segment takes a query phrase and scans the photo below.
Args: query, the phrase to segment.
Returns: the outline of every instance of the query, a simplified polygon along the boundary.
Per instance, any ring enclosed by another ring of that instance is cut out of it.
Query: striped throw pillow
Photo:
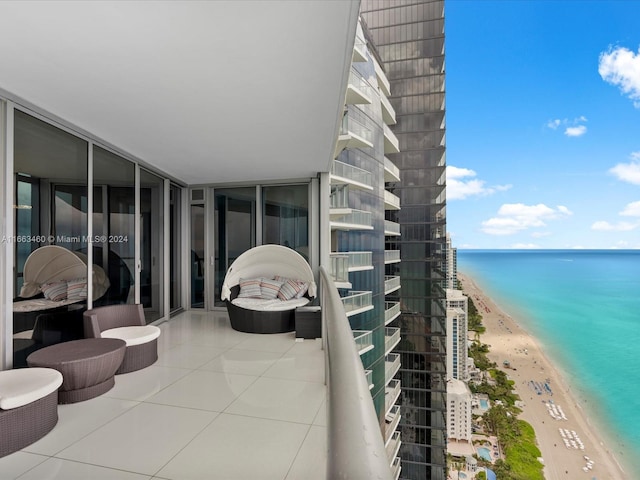
[[[276,279],[284,282],[278,293],[278,299],[285,301],[290,300],[295,298],[299,298],[298,295],[301,297],[307,289],[303,290],[302,282],[293,279],[281,277],[276,277]]]
[[[80,278],[78,279],[70,280],[67,284],[67,299],[75,301],[83,300],[87,298],[87,282],[85,278]]]
[[[272,279],[262,278],[260,283],[261,291],[261,298],[270,300],[272,299],[276,299],[281,288],[284,282]]]
[[[53,301],[59,301],[63,300],[67,298],[67,282],[62,281],[42,285],[41,290],[46,298]]]
[[[260,288],[261,279],[259,278],[246,279],[240,278],[239,284],[240,286],[240,290],[238,298],[261,298],[261,286]]]

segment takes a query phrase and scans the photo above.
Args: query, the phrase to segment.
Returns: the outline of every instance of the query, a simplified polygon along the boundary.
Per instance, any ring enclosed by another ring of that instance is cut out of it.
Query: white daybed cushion
[[[161,332],[159,327],[152,325],[148,325],[144,326],[132,326],[120,327],[106,330],[100,333],[102,338],[112,338],[124,340],[127,347],[147,343],[159,337]]]
[[[72,299],[67,299],[60,301],[55,301],[44,298],[38,298],[36,299],[24,300],[13,303],[13,312],[31,312],[51,309],[79,302],[84,300]]]
[[[48,368],[33,367],[28,368],[0,371],[0,409],[7,410],[26,405],[35,401],[41,399],[55,391],[62,385],[63,377],[61,373],[56,370]]]
[[[278,300],[280,299],[267,300],[255,298],[235,298],[231,303],[239,307],[250,310],[259,311],[282,311],[291,310],[305,305],[311,301],[307,298],[294,299],[286,301]]]

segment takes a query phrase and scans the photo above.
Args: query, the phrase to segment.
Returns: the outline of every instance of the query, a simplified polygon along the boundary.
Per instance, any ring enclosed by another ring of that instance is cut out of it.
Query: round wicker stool
[[[27,358],[27,362],[30,367],[41,367],[52,368],[60,372],[64,379],[58,393],[58,402],[62,404],[79,402],[93,398],[110,390],[115,384],[114,375],[120,366],[125,355],[126,345],[124,341],[117,339],[90,338],[66,342],[50,346],[30,354]]]

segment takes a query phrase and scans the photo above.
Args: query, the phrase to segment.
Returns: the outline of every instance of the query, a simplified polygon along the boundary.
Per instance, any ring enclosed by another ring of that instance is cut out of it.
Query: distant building
[[[467,442],[471,443],[472,427],[472,395],[467,384],[459,380],[449,379],[447,382],[447,427],[448,441]]]
[[[468,353],[467,342],[467,317],[465,311],[461,308],[447,308],[447,343],[446,347],[447,355],[447,359],[446,370],[448,379],[454,379],[464,381],[468,381],[467,364]]]
[[[453,247],[451,239],[449,234],[447,232],[446,237],[446,253],[446,263],[444,267],[446,283],[445,288],[450,289],[457,289],[458,284],[457,279],[457,248]]]

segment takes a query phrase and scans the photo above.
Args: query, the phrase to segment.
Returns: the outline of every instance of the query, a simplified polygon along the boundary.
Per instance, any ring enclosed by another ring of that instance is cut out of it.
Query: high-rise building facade
[[[361,13],[373,43],[377,46],[381,64],[390,83],[390,101],[396,113],[397,123],[390,127],[399,140],[399,153],[389,154],[388,158],[399,168],[400,181],[393,185],[393,193],[399,197],[402,207],[401,211],[389,211],[386,218],[400,224],[401,236],[387,240],[387,249],[399,249],[402,263],[387,266],[387,274],[399,274],[402,282],[398,297],[402,312],[400,322],[402,340],[396,350],[401,356],[400,378],[402,386],[401,430],[402,436],[401,458],[402,464],[401,479],[444,479],[446,475],[446,316],[445,273],[442,268],[446,263],[445,156],[444,2],[440,0],[364,0],[361,5]]]

